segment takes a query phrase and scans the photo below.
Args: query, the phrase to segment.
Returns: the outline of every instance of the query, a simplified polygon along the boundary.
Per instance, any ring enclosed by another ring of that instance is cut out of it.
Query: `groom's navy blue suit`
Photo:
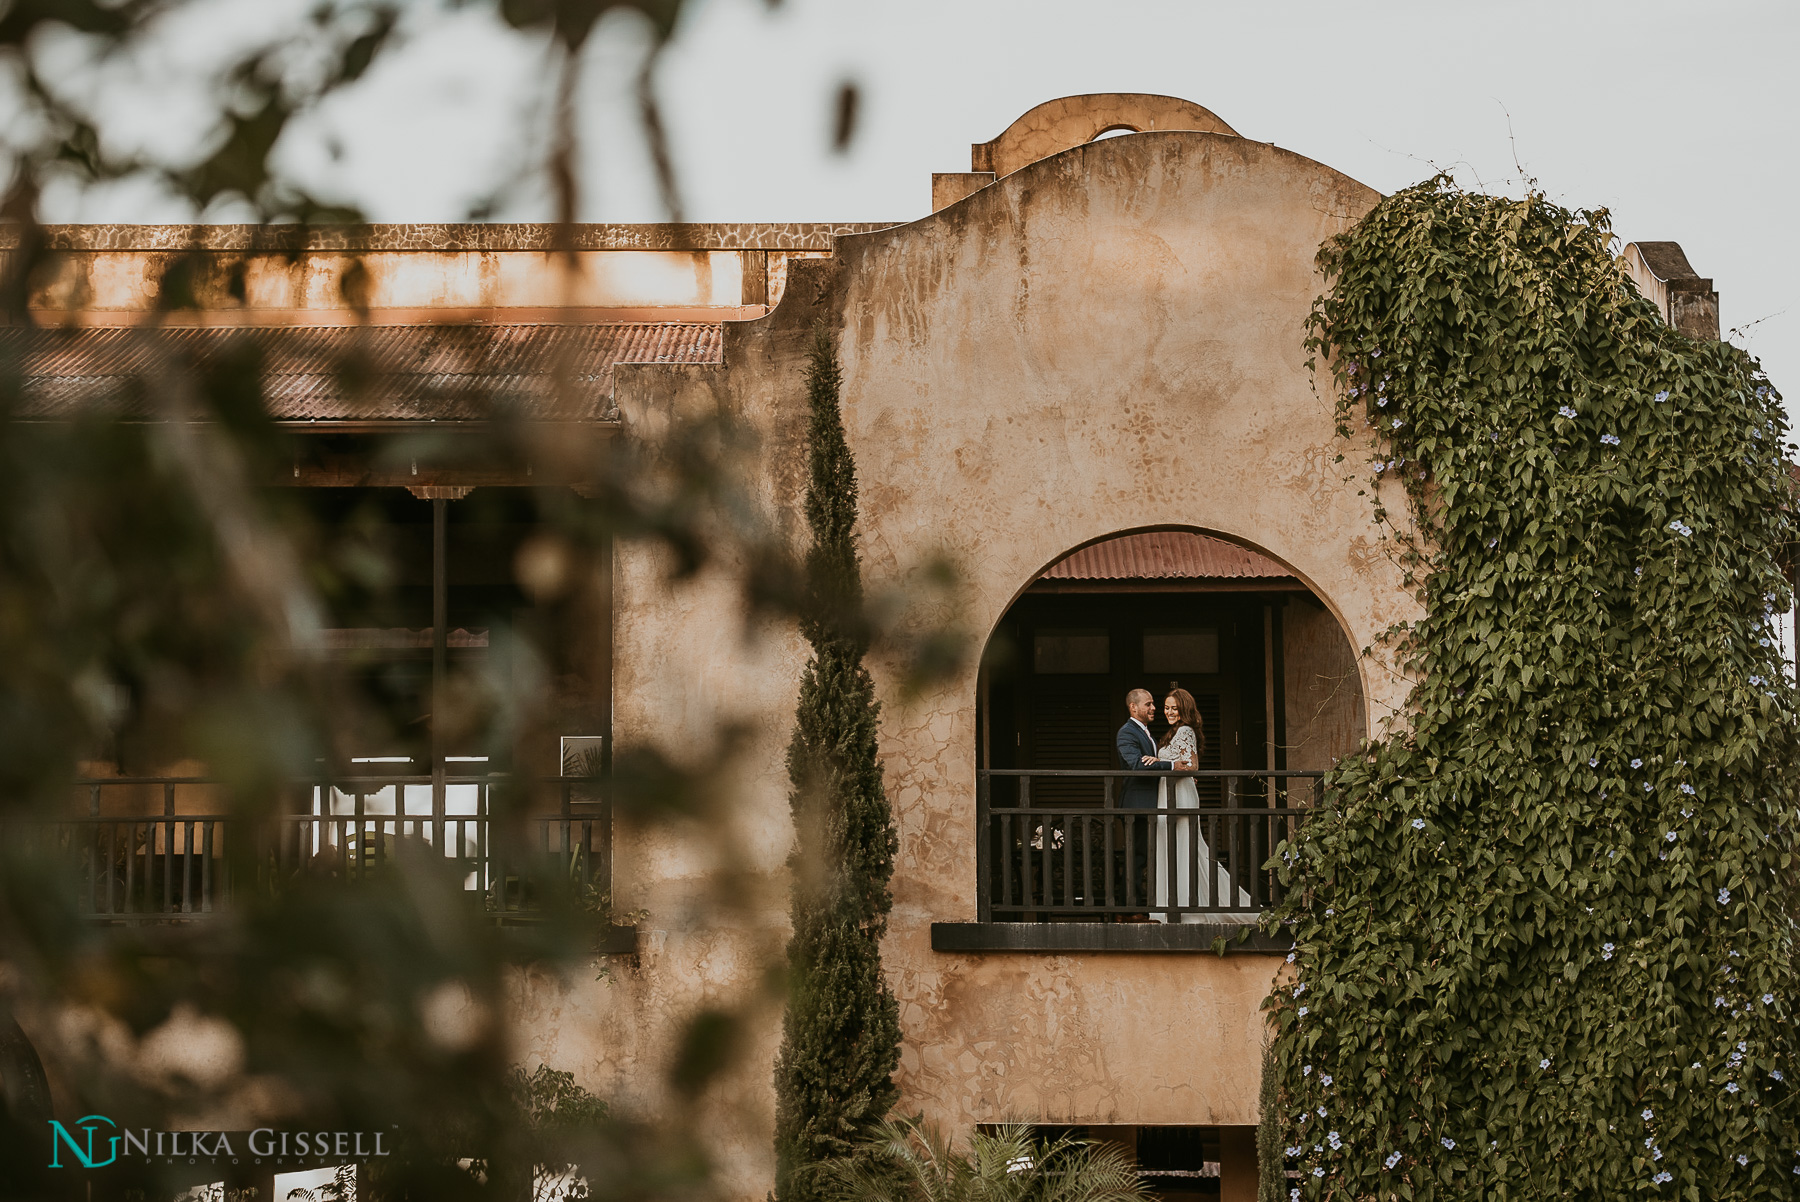
[[[1173,771],[1173,762],[1159,759],[1151,765],[1141,763],[1142,755],[1158,755],[1158,749],[1144,728],[1129,718],[1117,733],[1116,744],[1122,767],[1132,773],[1165,773]],[[1128,778],[1123,780],[1118,804],[1125,808],[1152,809],[1156,807],[1158,794],[1157,781],[1149,776]]]

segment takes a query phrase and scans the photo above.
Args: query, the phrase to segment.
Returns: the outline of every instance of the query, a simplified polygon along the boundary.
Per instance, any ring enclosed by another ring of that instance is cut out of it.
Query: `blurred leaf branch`
[[[218,863],[247,888],[204,922],[104,926],[82,916],[84,879],[17,830],[71,813],[76,775],[203,764],[214,804],[246,822],[289,816],[351,774],[369,747],[419,742],[421,721],[495,758],[558,731],[557,694],[610,672],[591,632],[609,594],[615,546],[653,548],[671,590],[710,576],[735,582],[751,636],[822,615],[804,560],[753,484],[762,450],[744,424],[723,409],[671,420],[651,438],[576,439],[544,414],[579,412],[594,387],[567,355],[550,364],[552,393],[538,410],[493,393],[471,397],[482,436],[458,441],[439,429],[367,437],[371,467],[528,473],[563,484],[477,491],[455,503],[468,522],[529,527],[511,569],[537,628],[496,618],[486,661],[453,664],[425,719],[397,703],[379,657],[333,653],[328,631],[396,626],[417,532],[370,488],[335,510],[282,483],[312,445],[268,410],[269,347],[251,330],[210,354],[162,327],[170,314],[244,296],[244,265],[191,249],[162,272],[151,321],[120,336],[128,368],[100,395],[46,410],[28,365],[73,346],[74,329],[37,329],[32,303],[60,256],[38,219],[47,188],[149,180],[202,216],[248,210],[260,224],[251,245],[298,257],[315,226],[361,220],[360,212],[292,171],[279,149],[298,121],[370,76],[428,16],[483,3],[321,2],[303,22],[226,54],[184,158],[123,149],[91,95],[51,67],[53,47],[79,41],[93,74],[127,70],[133,51],[201,8],[199,0],[17,0],[0,15],[0,73],[12,81],[0,215],[10,237],[0,284],[0,602],[0,990],[39,1031],[54,1030],[57,1088],[126,1125],[257,1120],[365,1130],[404,1123],[406,1153],[359,1180],[364,1198],[522,1198],[546,1186],[543,1166],[576,1166],[595,1197],[703,1196],[711,1157],[691,1109],[746,1039],[746,1016],[716,1005],[689,1016],[666,1072],[674,1110],[654,1129],[614,1115],[563,1070],[517,1071],[507,989],[522,964],[593,962],[627,913],[560,856],[499,882],[534,902],[535,921],[501,928],[438,847],[400,831],[378,837],[382,871],[352,871],[321,853],[277,881],[254,838],[225,836]],[[632,84],[664,204],[679,219],[679,191],[653,72],[687,8],[680,0],[491,0],[497,21],[543,40],[548,104],[519,130],[521,145],[543,148],[538,170],[500,180],[484,211],[532,178],[545,186],[564,235],[580,210],[576,85],[607,15],[634,13],[651,37]],[[740,751],[751,727],[728,711],[698,749],[621,748],[585,773],[623,821],[707,828],[728,803],[718,766]],[[961,640],[935,618],[953,609],[954,573],[943,563],[924,574],[928,596],[834,597],[830,622],[892,658],[915,684],[955,669]],[[520,849],[555,796],[524,770],[492,796],[495,846]],[[332,376],[349,396],[377,395],[386,384],[367,331],[333,353]],[[743,869],[725,845],[706,905],[723,918]],[[358,323],[368,322],[368,273],[352,260],[339,287]],[[37,1197],[50,1186],[38,1172],[0,1179],[0,1196]],[[0,1123],[0,1145],[29,1148],[37,1136],[16,1113]],[[173,1188],[149,1168],[131,1185],[154,1197]],[[158,847],[154,833],[118,861]]]

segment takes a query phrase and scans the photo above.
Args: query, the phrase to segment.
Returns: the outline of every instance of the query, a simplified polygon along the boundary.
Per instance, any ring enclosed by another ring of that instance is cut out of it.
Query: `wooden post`
[[[1259,1178],[1256,1144],[1257,1129],[1253,1126],[1221,1126],[1220,1131],[1220,1202],[1257,1202]]]
[[[431,694],[431,759],[433,839],[441,856],[444,852],[444,824],[446,790],[443,727],[447,666],[447,500],[441,496],[432,498],[433,528],[432,589],[433,623]]]

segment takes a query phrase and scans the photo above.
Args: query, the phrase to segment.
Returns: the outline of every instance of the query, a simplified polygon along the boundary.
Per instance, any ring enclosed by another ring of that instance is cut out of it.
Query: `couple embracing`
[[[1130,690],[1125,701],[1129,718],[1117,733],[1116,744],[1122,769],[1132,774],[1124,779],[1120,793],[1120,807],[1170,814],[1199,809],[1197,782],[1193,776],[1145,775],[1194,772],[1205,749],[1205,737],[1195,701],[1188,691],[1172,685],[1162,705],[1167,729],[1159,742],[1148,727],[1155,710],[1153,694],[1142,688]],[[1214,861],[1196,818],[1159,816],[1156,820],[1155,856],[1149,867],[1150,888],[1157,906],[1197,907],[1206,906],[1248,910],[1251,898],[1241,889],[1233,890],[1228,872]],[[1188,911],[1180,915],[1179,923],[1201,923],[1221,917]],[[1169,913],[1151,912],[1149,921],[1170,922]],[[1212,875],[1216,892],[1209,900],[1205,883]]]

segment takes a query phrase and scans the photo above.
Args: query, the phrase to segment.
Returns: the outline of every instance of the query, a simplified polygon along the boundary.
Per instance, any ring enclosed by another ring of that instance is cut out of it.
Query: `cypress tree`
[[[1279,1093],[1280,1075],[1273,1044],[1265,1041],[1263,1053],[1259,1102],[1260,1116],[1256,1143],[1259,1171],[1258,1202],[1285,1202],[1287,1187],[1285,1156],[1281,1136],[1280,1100]]]
[[[830,333],[816,330],[809,363],[809,477],[804,506],[812,541],[806,564],[808,597],[801,628],[812,649],[799,691],[796,726],[787,755],[796,843],[792,856],[792,934],[788,949],[788,1002],[777,1068],[776,1197],[782,1202],[810,1202],[823,1196],[824,1181],[816,1169],[825,1160],[848,1156],[885,1116],[898,1096],[891,1079],[899,1058],[898,1006],[881,972],[880,945],[891,904],[889,885],[897,842],[877,756],[878,705],[864,659],[868,639],[861,621],[860,560],[853,541],[858,486],[839,411],[841,373]]]

